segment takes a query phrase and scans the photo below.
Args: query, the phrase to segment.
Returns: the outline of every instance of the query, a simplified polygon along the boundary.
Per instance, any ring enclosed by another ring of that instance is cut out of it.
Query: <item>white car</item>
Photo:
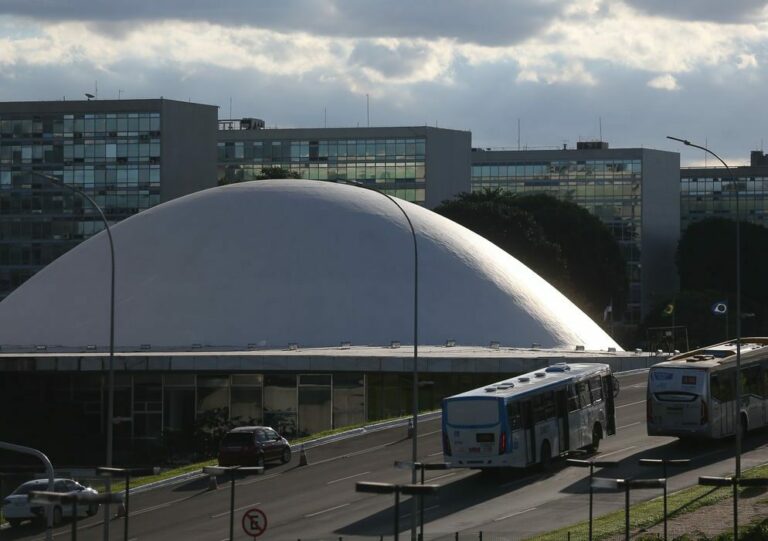
[[[32,491],[48,491],[48,479],[38,479],[23,483],[12,493],[2,500],[2,514],[12,527],[18,526],[22,522],[26,520],[44,520],[45,515],[44,506],[40,504],[33,504],[28,501],[28,494]],[[54,482],[54,492],[65,494],[84,491],[88,493],[97,494],[96,490],[82,485],[74,480],[57,478]],[[52,508],[54,524],[59,524],[63,517],[71,517],[73,513],[73,504],[57,504]],[[78,505],[77,512],[78,517],[91,516],[97,513],[99,508],[98,504]]]

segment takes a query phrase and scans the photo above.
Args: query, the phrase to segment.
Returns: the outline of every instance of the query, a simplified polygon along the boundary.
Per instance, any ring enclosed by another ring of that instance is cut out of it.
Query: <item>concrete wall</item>
[[[161,100],[161,202],[165,202],[184,195],[216,186],[216,174],[218,114],[218,107],[167,100]]]
[[[427,128],[426,157],[426,197],[425,206],[431,210],[446,200],[454,198],[459,193],[471,191],[471,133],[467,131],[446,130],[431,128]]]
[[[679,287],[677,270],[674,260],[680,233],[680,159],[678,153],[645,149],[643,153],[642,172],[643,177],[642,196],[642,249],[641,258],[642,270],[641,279],[642,287],[641,310],[643,317],[657,304],[673,296]]]

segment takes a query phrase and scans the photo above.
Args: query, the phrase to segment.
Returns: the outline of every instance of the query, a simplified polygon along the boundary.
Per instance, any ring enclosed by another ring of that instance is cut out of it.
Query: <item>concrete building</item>
[[[404,127],[265,129],[263,120],[247,118],[238,120],[221,120],[218,138],[218,179],[221,184],[252,180],[266,167],[279,167],[299,173],[304,179],[350,181],[369,185],[390,195],[431,208],[459,193],[469,191],[471,132],[422,126]]]
[[[719,167],[687,167],[680,170],[681,191],[680,200],[680,227],[682,232],[692,223],[709,218],[736,219],[736,197],[738,189],[739,205],[739,213],[741,220],[768,227],[768,157],[761,151],[751,151],[750,166],[732,166],[729,171],[718,163]]]
[[[625,317],[628,323],[638,323],[654,304],[674,293],[677,287],[674,255],[679,236],[680,211],[679,154],[649,149],[612,149],[604,142],[578,143],[577,149],[512,151],[508,150],[472,149],[472,191],[501,188],[515,193],[545,193],[579,204],[596,216],[612,230],[622,249],[628,265],[629,297]]]
[[[82,199],[31,173],[38,172],[53,176],[87,193],[102,207],[108,220],[113,223],[165,201],[215,185],[217,107],[162,99],[51,101],[47,102],[0,102],[0,269],[0,300],[53,260],[101,230],[103,226],[98,214]]]
[[[116,413],[120,448],[174,434],[191,434],[195,421],[211,411],[223,415],[226,422],[262,421],[290,434],[300,434],[409,412],[413,345],[414,289],[413,236],[401,212],[390,200],[375,192],[341,184],[295,180],[237,183],[192,194],[154,207],[116,224],[112,230],[120,264],[116,287]],[[439,407],[441,397],[525,370],[572,358],[601,360],[625,367],[645,365],[647,358],[627,353],[565,297],[507,253],[468,230],[418,205],[401,202],[414,226],[419,252],[419,371],[424,373],[420,402],[425,409]],[[104,232],[74,248],[25,283],[0,304],[0,408],[25,405],[23,415],[46,416],[68,426],[76,419],[76,433],[99,448],[105,417],[107,351],[109,331],[109,253]],[[27,426],[18,419],[2,425],[0,431],[12,435]]]

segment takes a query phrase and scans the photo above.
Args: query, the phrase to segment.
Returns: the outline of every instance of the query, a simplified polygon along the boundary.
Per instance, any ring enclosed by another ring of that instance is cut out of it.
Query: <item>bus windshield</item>
[[[483,425],[491,425],[499,423],[499,407],[497,399],[486,399],[479,398],[475,399],[448,400],[446,404],[446,423],[451,426],[460,427]]]

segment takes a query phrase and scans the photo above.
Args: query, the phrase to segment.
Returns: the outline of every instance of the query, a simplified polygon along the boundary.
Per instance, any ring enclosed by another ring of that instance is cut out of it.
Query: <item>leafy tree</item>
[[[300,173],[277,166],[272,167],[266,167],[261,169],[260,173],[254,176],[254,180],[277,179],[298,179],[302,178]],[[218,184],[219,186],[243,181],[242,174],[242,170],[235,170],[239,178],[233,180],[223,177],[218,180]]]
[[[459,194],[456,199],[443,202],[434,211],[477,233],[514,256],[554,285],[567,288],[569,282],[567,266],[560,247],[546,237],[543,230],[530,214],[518,208],[515,204],[515,196],[508,192],[487,189],[481,192]]]
[[[600,220],[578,205],[546,195],[517,195],[499,190],[486,190],[479,192],[459,195],[457,199],[445,202],[435,211],[465,226],[506,250],[559,289],[594,319],[600,321],[605,307],[612,303],[618,318],[624,304],[627,288],[626,265],[617,242],[609,230]]]

